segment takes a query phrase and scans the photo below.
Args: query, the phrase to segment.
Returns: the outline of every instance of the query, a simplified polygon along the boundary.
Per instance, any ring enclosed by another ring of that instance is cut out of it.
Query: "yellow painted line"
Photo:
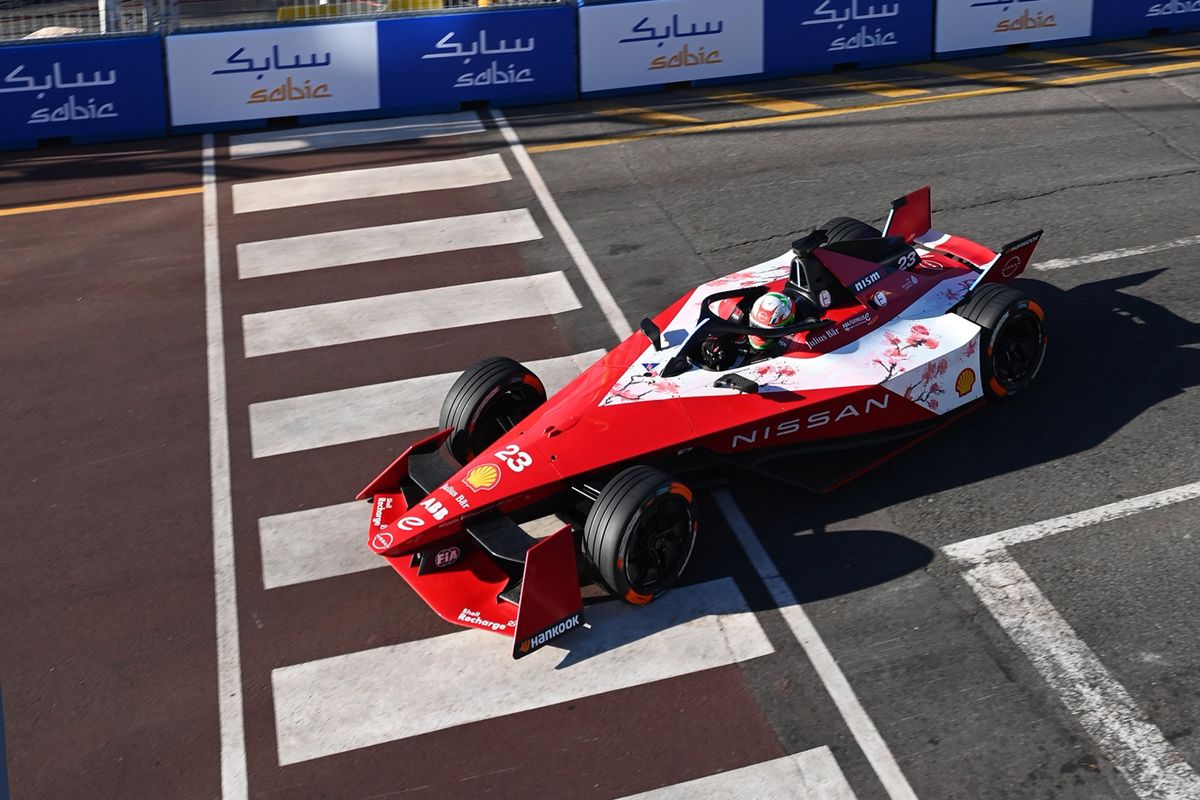
[[[963,99],[1023,91],[1033,87],[1015,86],[996,86],[991,87],[944,94],[932,94],[924,97],[903,99],[843,108],[814,110],[796,113],[714,123],[709,123],[670,128],[661,128],[602,138],[528,146],[528,152],[539,153],[578,149],[623,143],[655,137],[693,134],[774,125],[786,122],[825,118],[886,109],[919,105],[957,99]]]
[[[699,94],[707,98],[732,103],[750,106],[778,113],[793,113],[823,108],[818,104],[756,93],[732,91],[707,91]]]
[[[1065,86],[1091,82],[1141,76],[1192,69],[1200,68],[1200,60],[1155,65],[1144,67],[1123,69],[1115,71],[1091,73],[1050,80],[1045,81],[1046,85]]]
[[[801,78],[804,82],[816,85],[835,87],[854,91],[863,92],[890,98],[898,98],[918,96],[928,94],[927,90],[900,86],[895,84],[879,81],[869,81],[829,75],[831,76],[812,76]]]
[[[978,82],[1007,84],[1020,83],[1037,83],[1039,79],[1029,76],[996,70],[978,69],[955,63],[947,62],[929,62],[924,64],[914,65],[905,65],[903,69],[957,77]]]
[[[603,108],[594,111],[594,115],[609,117],[621,117],[658,125],[699,123],[703,121],[698,118],[666,111],[633,106],[619,106],[621,107]]]
[[[185,188],[106,196],[79,200],[47,203],[6,208],[0,209],[0,217],[64,210],[113,204],[183,196],[199,194],[204,190],[200,186]]]
[[[1107,43],[1111,46],[1136,54],[1145,53],[1145,54],[1164,55],[1193,58],[1200,57],[1200,49],[1184,46],[1156,46],[1155,43],[1143,40],[1137,40],[1130,42]]]
[[[1053,65],[1065,65],[1083,69],[1100,70],[1108,70],[1119,69],[1129,66],[1118,62],[1081,55],[1066,54],[1045,50],[1037,50],[1029,49],[1013,55],[1020,57],[1025,57]]]

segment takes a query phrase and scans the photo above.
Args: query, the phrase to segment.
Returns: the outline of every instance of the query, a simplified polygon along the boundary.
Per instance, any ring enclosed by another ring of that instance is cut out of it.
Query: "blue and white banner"
[[[1092,35],[1093,0],[937,0],[936,52],[940,53],[1001,47],[1018,44],[1088,37]],[[1141,0],[1122,0],[1122,2],[1136,3]]]
[[[378,21],[382,107],[390,109],[437,106],[475,100],[507,101],[532,100],[564,100],[576,97],[575,10],[567,5],[550,8],[507,10],[388,19]]]
[[[759,74],[763,71],[763,0],[654,0],[582,7],[579,11],[581,89],[586,92],[659,85],[667,83]]]
[[[375,21],[168,36],[166,41],[172,124],[178,126],[376,109],[380,107],[376,25]]]
[[[1124,36],[1140,36],[1154,29],[1162,28],[1177,29],[1193,27],[1200,27],[1200,0],[1095,0],[1094,34],[1098,37],[1113,38]]]
[[[0,48],[0,143],[29,144],[49,137],[109,138],[163,135],[165,128],[165,108],[160,47],[158,37],[135,38],[19,46]]]
[[[837,64],[851,63],[864,64],[926,60],[932,56],[932,0],[766,0],[766,73],[772,74],[826,70]]]

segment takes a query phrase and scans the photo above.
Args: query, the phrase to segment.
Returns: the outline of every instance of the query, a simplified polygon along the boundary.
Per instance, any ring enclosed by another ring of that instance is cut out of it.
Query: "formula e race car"
[[[647,604],[680,580],[692,553],[698,530],[692,490],[681,480],[707,469],[727,474],[736,468],[797,485],[800,475],[821,476],[804,486],[823,492],[862,472],[984,402],[1021,393],[1038,374],[1046,348],[1044,313],[1037,303],[1004,283],[1023,273],[1042,234],[1039,230],[996,251],[932,229],[928,186],[894,202],[883,232],[855,219],[837,217],[794,244],[789,254],[704,284],[640,326],[639,330],[549,399],[540,379],[515,361],[493,356],[470,367],[454,383],[441,407],[440,432],[408,448],[358,495],[373,502],[368,540],[433,610],[448,621],[511,636],[516,659],[583,623],[582,584],[593,582],[631,604]],[[756,327],[749,310],[769,291],[784,295],[796,312],[780,327]],[[519,523],[556,514],[565,524],[548,538],[531,537]],[[820,469],[781,468],[782,459],[812,458],[818,453]]]

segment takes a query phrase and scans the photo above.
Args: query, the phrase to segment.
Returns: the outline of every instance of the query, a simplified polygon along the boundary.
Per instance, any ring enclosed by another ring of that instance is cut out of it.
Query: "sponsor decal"
[[[444,484],[441,488],[444,492],[456,501],[456,502],[461,508],[466,509],[471,508],[468,500],[464,495],[459,492],[450,484]]]
[[[819,303],[822,308],[828,308],[832,306],[832,297],[829,290],[822,290],[819,294],[818,299]]]
[[[421,527],[425,525],[425,520],[417,516],[407,516],[396,522],[396,527],[403,532],[409,532],[416,528]]]
[[[916,277],[912,275],[907,276],[902,284],[901,289],[905,290],[912,287],[917,285],[918,281]]]
[[[885,292],[881,291],[877,291],[872,298],[878,307],[882,307],[886,306],[888,302],[888,298]]]
[[[555,638],[581,625],[583,621],[582,611],[579,611],[522,641],[519,646],[521,654],[528,654],[543,646]]]
[[[1021,259],[1015,255],[1009,258],[1009,259],[1001,270],[1001,275],[1006,278],[1009,278],[1016,274],[1020,269],[1021,265]]]
[[[375,511],[372,520],[372,526],[386,528],[386,524],[382,524],[382,516],[385,510],[392,508],[393,504],[393,498],[384,496],[380,496],[376,501]]]
[[[435,521],[439,521],[444,519],[447,515],[448,511],[442,503],[432,498],[427,498],[419,504],[428,511]]]
[[[379,552],[385,551],[393,545],[394,541],[394,536],[389,532],[383,531],[378,533],[372,538],[371,543],[372,548]]]
[[[921,259],[919,266],[922,269],[935,272],[939,272],[944,269],[943,265],[932,259]]]
[[[871,318],[871,313],[868,311],[855,316],[843,322],[841,326],[842,330],[847,331],[859,326],[870,322]]]
[[[463,480],[464,484],[474,492],[489,491],[495,488],[500,481],[501,473],[499,466],[490,463],[486,463],[476,467],[469,471]]]
[[[511,471],[519,473],[532,464],[534,460],[528,454],[521,450],[519,446],[514,444],[494,453],[494,456],[501,460]]]
[[[1046,14],[1040,11],[1035,15],[1031,14],[1029,10],[1025,10],[1021,16],[1010,20],[1002,19],[997,22],[994,31],[999,32],[1029,30],[1040,28],[1056,27],[1055,14]]]
[[[965,368],[958,375],[955,382],[955,389],[959,397],[963,397],[970,393],[974,387],[976,380],[976,372],[971,368]]]
[[[456,619],[461,622],[476,626],[497,632],[503,631],[508,628],[515,627],[515,621],[503,622],[499,622],[484,618],[480,612],[464,607]]]
[[[1155,4],[1150,6],[1145,16],[1150,17],[1168,15],[1200,12],[1200,0],[1174,0],[1170,2]]]
[[[878,270],[871,273],[854,283],[851,290],[856,294],[858,294],[881,279],[883,274]]]
[[[735,448],[741,444],[751,445],[770,440],[788,437],[806,430],[810,430],[838,423],[849,418],[855,418],[888,409],[891,393],[885,392],[878,398],[868,398],[862,406],[851,403],[838,410],[832,409],[814,412],[806,417],[799,417],[785,420],[740,434],[734,434],[731,443],[731,448]]]
[[[458,562],[461,555],[461,550],[456,545],[448,548],[440,550],[436,555],[434,561],[436,567],[441,568],[448,567]]]

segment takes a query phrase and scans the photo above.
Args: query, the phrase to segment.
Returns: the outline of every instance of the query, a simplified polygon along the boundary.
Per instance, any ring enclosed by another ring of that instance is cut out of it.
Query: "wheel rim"
[[[625,576],[631,589],[638,594],[651,596],[669,587],[685,565],[690,554],[693,531],[692,511],[686,500],[675,493],[665,493],[652,498],[642,509],[628,545],[625,560]]]
[[[993,345],[993,373],[997,381],[1006,389],[1017,388],[1027,383],[1034,377],[1040,364],[1044,340],[1044,333],[1040,318],[1030,310],[1024,309],[1013,315],[1000,331]]]
[[[468,439],[470,455],[474,457],[510,430],[541,405],[543,400],[539,392],[533,387],[523,382],[517,382],[503,387],[491,398],[482,405],[471,427]]]

